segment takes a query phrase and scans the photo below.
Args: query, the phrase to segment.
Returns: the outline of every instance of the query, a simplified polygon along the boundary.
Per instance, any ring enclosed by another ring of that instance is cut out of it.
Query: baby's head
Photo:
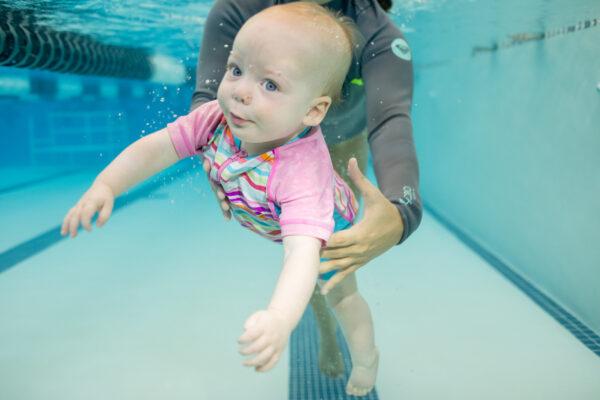
[[[217,98],[233,133],[245,143],[262,144],[266,150],[284,143],[301,132],[305,127],[318,125],[325,116],[331,104],[339,100],[343,83],[351,63],[357,32],[349,20],[339,16],[317,4],[305,2],[295,2],[268,8],[250,18],[242,27],[235,38],[224,78],[219,87]]]

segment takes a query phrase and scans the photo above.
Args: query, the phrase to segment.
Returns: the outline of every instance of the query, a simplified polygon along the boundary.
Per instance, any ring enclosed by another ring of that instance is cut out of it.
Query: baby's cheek
[[[228,89],[227,84],[225,84],[223,80],[218,88],[217,93],[217,97],[218,103],[220,107],[222,110],[226,110],[225,106],[226,106],[224,99],[226,98],[228,93]]]

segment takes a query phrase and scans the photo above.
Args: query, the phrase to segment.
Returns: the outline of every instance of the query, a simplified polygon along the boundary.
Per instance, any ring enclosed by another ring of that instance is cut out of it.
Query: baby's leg
[[[379,359],[379,353],[375,345],[373,323],[371,313],[367,303],[357,290],[356,278],[353,272],[335,286],[326,296],[328,302],[332,308],[344,332],[350,351],[353,367],[346,389],[348,394],[361,396],[366,394],[373,388],[376,379]]]
[[[319,367],[322,373],[332,378],[338,377],[344,373],[344,368],[343,359],[336,336],[336,325],[335,318],[330,309],[324,296],[320,294],[320,290],[317,284],[310,301],[317,324],[320,339],[319,356]]]

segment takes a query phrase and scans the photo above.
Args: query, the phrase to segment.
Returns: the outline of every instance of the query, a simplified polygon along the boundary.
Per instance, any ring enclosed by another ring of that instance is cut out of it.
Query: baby
[[[343,83],[351,63],[356,34],[351,23],[314,3],[294,2],[268,8],[250,18],[235,37],[225,75],[218,89],[217,100],[206,103],[162,129],[138,140],[129,146],[99,174],[90,188],[64,218],[60,234],[75,237],[80,223],[89,232],[92,218],[98,211],[97,226],[102,226],[110,217],[115,197],[130,187],[186,157],[198,154],[210,163],[209,179],[221,186],[230,203],[232,216],[243,226],[270,240],[283,243],[284,255],[282,271],[267,309],[257,311],[246,320],[243,333],[238,341],[242,346],[240,354],[256,356],[243,362],[261,372],[271,369],[277,362],[308,303],[316,283],[323,285],[336,271],[318,276],[319,254],[332,232],[348,228],[356,219],[358,206],[353,192],[335,171],[319,125],[332,103],[339,101]],[[342,327],[350,349],[353,367],[346,389],[349,395],[365,395],[374,387],[379,359],[369,307],[357,289],[355,276],[352,272],[325,296]]]

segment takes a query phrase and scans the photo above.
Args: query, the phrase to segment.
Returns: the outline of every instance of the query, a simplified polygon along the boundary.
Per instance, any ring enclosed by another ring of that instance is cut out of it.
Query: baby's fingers
[[[96,212],[97,208],[96,204],[89,202],[88,202],[83,205],[81,213],[81,223],[82,225],[88,232],[91,231],[91,220],[93,216]]]
[[[71,208],[67,213],[63,220],[63,223],[62,223],[60,232],[62,236],[65,236],[69,230],[70,220],[74,210],[74,208]]]
[[[282,353],[277,353],[272,355],[269,361],[265,364],[255,369],[258,372],[266,372],[274,367],[277,362],[279,361],[281,354]]]
[[[114,203],[113,199],[107,199],[102,208],[99,214],[99,216],[95,224],[99,227],[103,226],[109,218],[112,212],[113,207]]]
[[[271,345],[263,350],[256,356],[250,360],[243,361],[243,366],[250,366],[259,367],[263,366],[269,362],[275,353],[275,350]]]
[[[71,215],[68,222],[69,230],[71,238],[74,238],[77,234],[80,218],[80,209],[76,208]]]

